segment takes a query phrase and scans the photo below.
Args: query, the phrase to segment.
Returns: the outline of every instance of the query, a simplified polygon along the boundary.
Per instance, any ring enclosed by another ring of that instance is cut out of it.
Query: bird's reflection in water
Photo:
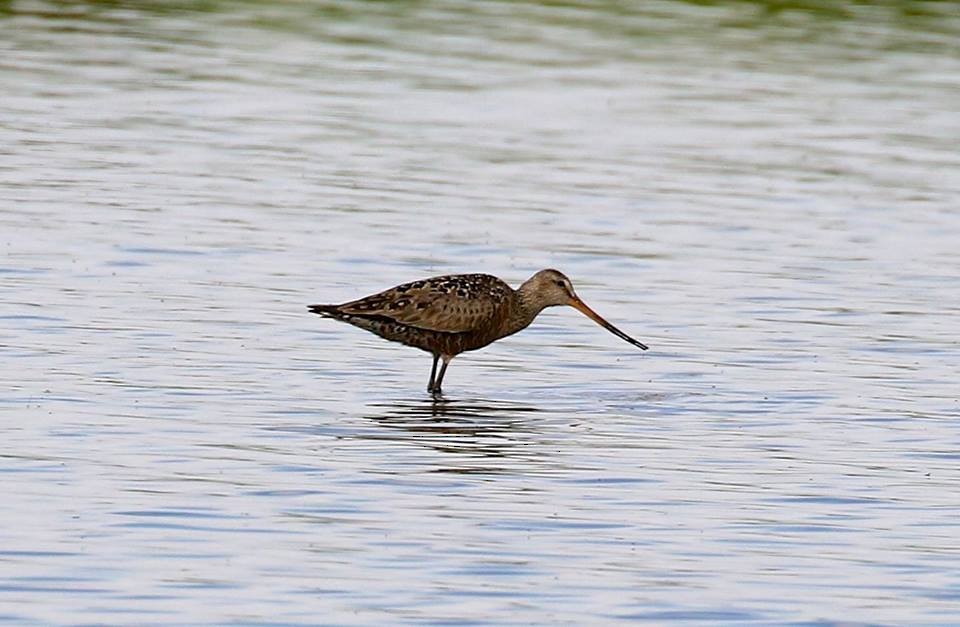
[[[438,472],[473,473],[480,472],[487,473],[507,470],[503,464],[480,463],[483,458],[510,458],[531,460],[540,457],[541,446],[529,446],[538,443],[542,436],[538,433],[540,422],[535,416],[542,411],[532,406],[494,400],[437,398],[420,400],[404,400],[369,405],[381,411],[365,416],[387,430],[368,437],[413,443],[441,452],[459,455],[461,459],[453,465],[444,464],[434,469]]]
[[[434,397],[429,399],[401,400],[389,403],[374,403],[369,406],[386,409],[383,418],[420,418],[427,417],[448,419],[453,422],[459,421],[469,421],[518,418],[524,415],[539,412],[536,407],[504,401],[481,399],[452,399],[444,397]],[[510,424],[501,420],[497,424]]]

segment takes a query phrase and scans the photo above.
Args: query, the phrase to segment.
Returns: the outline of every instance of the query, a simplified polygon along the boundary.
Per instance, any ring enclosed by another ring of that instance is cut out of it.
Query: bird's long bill
[[[575,296],[570,303],[570,305],[615,335],[635,346],[639,347],[640,349],[647,350],[648,346],[631,337],[614,326],[603,318],[589,307],[581,300]]]

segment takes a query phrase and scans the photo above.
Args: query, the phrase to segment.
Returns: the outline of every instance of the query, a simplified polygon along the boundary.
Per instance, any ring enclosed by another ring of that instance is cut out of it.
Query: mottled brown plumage
[[[309,305],[311,312],[346,322],[390,340],[425,350],[434,356],[428,392],[440,394],[442,380],[450,360],[459,353],[478,349],[527,327],[545,307],[569,304],[623,339],[644,350],[646,346],[622,332],[595,313],[577,297],[568,278],[557,270],[541,270],[515,290],[498,278],[485,274],[444,275],[403,284],[373,295],[338,305]],[[442,360],[443,364],[437,377],[437,360]]]

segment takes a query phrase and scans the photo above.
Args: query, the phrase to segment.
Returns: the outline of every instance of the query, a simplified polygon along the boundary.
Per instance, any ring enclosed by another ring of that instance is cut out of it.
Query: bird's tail
[[[309,305],[308,310],[313,313],[326,317],[338,318],[342,318],[342,314],[339,311],[337,305],[332,305],[316,304],[314,305]]]
[[[308,310],[325,318],[329,318],[350,324],[382,335],[380,330],[385,322],[394,322],[378,316],[367,316],[360,314],[347,313],[341,309],[342,305],[328,305],[318,304],[308,306]]]

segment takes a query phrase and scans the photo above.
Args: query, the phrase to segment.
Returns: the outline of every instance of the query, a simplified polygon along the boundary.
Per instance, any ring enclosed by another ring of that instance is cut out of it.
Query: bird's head
[[[574,300],[579,300],[575,293],[571,282],[565,275],[555,269],[545,269],[536,273],[522,285],[521,289],[533,305],[540,309],[551,306],[571,305]]]
[[[546,269],[538,272],[521,285],[519,290],[523,301],[536,313],[549,306],[568,305],[576,309],[607,330],[635,346],[645,350],[647,346],[624,333],[603,318],[584,303],[576,294],[570,280],[562,273],[553,269]]]

